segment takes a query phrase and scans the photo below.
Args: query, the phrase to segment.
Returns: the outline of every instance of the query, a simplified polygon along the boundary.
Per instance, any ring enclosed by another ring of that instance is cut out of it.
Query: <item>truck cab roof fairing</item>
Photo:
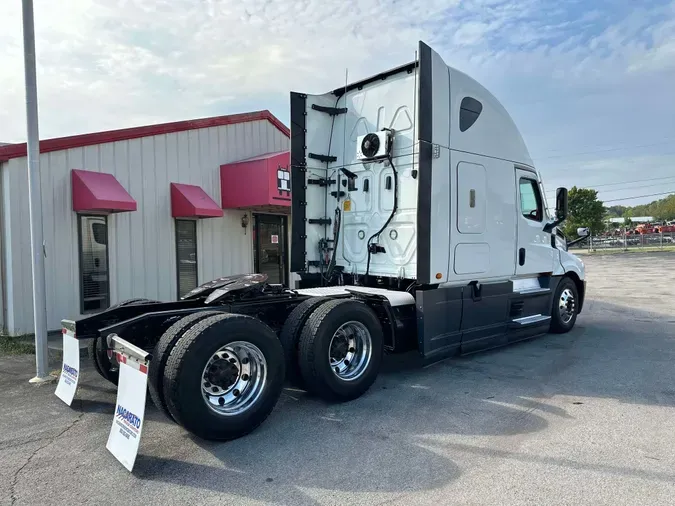
[[[342,213],[338,243],[335,255],[336,265],[352,273],[364,274],[370,265],[369,273],[375,276],[412,278],[422,283],[444,283],[452,273],[448,261],[449,230],[443,233],[437,219],[450,214],[449,204],[439,196],[454,191],[449,176],[440,175],[451,165],[450,152],[457,151],[504,160],[523,167],[532,167],[532,162],[522,137],[511,117],[497,99],[474,79],[447,65],[439,55],[424,43],[419,42],[418,60],[391,69],[320,95],[291,93],[291,133],[292,185],[295,189],[292,213],[291,270],[305,276],[323,274],[327,255],[320,253],[320,244],[332,241],[332,225],[324,225],[344,199],[352,198],[350,210]],[[382,130],[389,127],[395,131],[392,155],[399,176],[398,207],[388,228],[396,232],[386,231],[377,238],[387,251],[366,261],[367,248],[362,244],[384,224],[391,211],[392,175],[384,163],[358,163],[355,142],[359,135]],[[348,167],[352,173],[358,173],[355,193],[350,194],[340,180],[340,167]],[[460,111],[465,98],[476,117],[460,130]],[[364,198],[363,188],[370,188],[370,198]],[[329,182],[321,187],[321,179]]]
[[[518,164],[533,167],[533,163],[528,150],[520,132],[510,115],[495,96],[477,81],[466,74],[448,65],[450,82],[451,107],[451,125],[450,148],[456,150],[512,161]],[[459,112],[462,101],[465,97],[470,97],[481,102],[482,108],[479,117],[473,125],[462,133],[459,128],[460,116]]]

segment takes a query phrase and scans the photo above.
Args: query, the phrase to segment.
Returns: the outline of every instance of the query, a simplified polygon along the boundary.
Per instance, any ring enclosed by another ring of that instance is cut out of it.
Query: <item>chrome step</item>
[[[552,318],[551,317],[539,314],[535,314],[537,315],[532,315],[515,319],[511,323],[515,326],[520,327],[532,325],[548,321]]]
[[[529,295],[546,294],[551,292],[550,288],[527,288],[529,289],[524,289],[518,292],[516,292],[520,295]]]

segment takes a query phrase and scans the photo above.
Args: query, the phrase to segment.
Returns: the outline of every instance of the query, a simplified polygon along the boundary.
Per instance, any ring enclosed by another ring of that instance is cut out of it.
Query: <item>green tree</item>
[[[597,191],[592,189],[582,188],[578,188],[575,186],[570,189],[568,194],[569,206],[569,214],[564,227],[565,234],[569,237],[577,237],[577,228],[582,227],[588,227],[593,234],[604,231],[605,227],[604,221],[605,209],[602,202],[597,197]]]
[[[625,206],[617,205],[615,206],[611,206],[606,208],[606,217],[609,218],[616,218],[623,217],[624,212],[627,208]]]
[[[669,195],[664,198],[652,201],[651,203],[638,205],[632,207],[620,206],[609,206],[605,210],[607,218],[616,217],[622,217],[627,218],[647,216],[652,216],[656,221],[667,220],[675,220],[675,191],[673,194]]]

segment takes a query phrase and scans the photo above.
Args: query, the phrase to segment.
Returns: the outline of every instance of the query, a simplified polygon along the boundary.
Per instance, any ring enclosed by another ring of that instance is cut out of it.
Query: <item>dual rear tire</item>
[[[244,436],[254,430],[269,416],[281,395],[285,374],[285,366],[283,349],[274,331],[263,322],[250,316],[212,311],[204,311],[189,315],[175,322],[163,335],[155,346],[148,372],[148,389],[154,404],[169,418],[203,439],[225,441]]]
[[[352,299],[336,299],[312,298],[298,305],[289,317],[280,336],[285,350],[287,368],[291,382],[328,401],[348,401],[360,397],[372,386],[379,372],[383,353],[383,329],[375,312],[365,303]]]
[[[201,438],[221,441],[239,438],[253,431],[271,414],[281,394],[288,369],[312,393],[330,401],[345,401],[355,399],[369,389],[378,374],[382,357],[383,333],[377,316],[366,304],[353,300],[322,300],[306,304],[288,318],[287,325],[294,327],[293,333],[288,328],[278,337],[272,329],[260,320],[245,315],[208,311],[191,314],[175,322],[163,335],[155,346],[148,372],[148,386],[151,399],[166,416]]]

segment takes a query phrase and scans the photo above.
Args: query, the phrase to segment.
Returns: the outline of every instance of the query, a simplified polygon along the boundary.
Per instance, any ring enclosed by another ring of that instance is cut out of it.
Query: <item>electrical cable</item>
[[[632,144],[628,144],[632,140],[626,140],[624,141],[619,141],[613,144],[590,144],[579,146],[579,149],[588,150],[593,150],[597,148],[602,149],[607,149],[620,146],[635,147],[642,145],[643,143],[638,145]],[[659,144],[663,141],[664,144],[675,140],[675,137],[671,135],[666,135],[661,137],[657,137],[649,139],[649,144],[657,140]],[[542,155],[549,154],[553,157],[555,153],[562,154],[566,151],[566,148],[560,148],[556,149],[549,149],[541,152]],[[540,157],[532,157],[537,159]]]
[[[546,160],[570,157],[602,153],[624,150],[650,147],[654,147],[664,145],[672,145],[672,140],[656,143],[639,145],[625,146],[620,146],[606,149],[563,154],[562,155],[558,155],[542,157],[535,157],[534,160]]]
[[[640,198],[652,197],[656,196],[671,195],[675,194],[675,190],[667,192],[659,193],[644,195],[634,196],[630,197],[605,200],[602,201],[603,203],[620,201],[637,199]]]
[[[321,278],[325,281],[326,279],[324,275],[324,253],[320,248],[319,257],[319,271]],[[332,136],[334,128],[335,122],[335,114],[332,117],[330,133],[329,134],[329,139],[327,155],[329,156],[332,143]],[[324,217],[327,216],[328,203],[328,199],[329,185],[326,185],[326,190],[324,210]],[[326,225],[324,225],[324,239],[327,245],[327,232]],[[326,161],[326,176],[328,181],[328,165],[330,162]],[[340,96],[336,100],[334,107],[336,108],[339,102]],[[337,245],[337,240],[334,243],[335,248]],[[339,206],[339,197],[338,199],[338,208]]]
[[[334,239],[333,244],[333,249],[330,261],[324,279],[328,283],[330,283],[332,276],[333,270],[335,266],[336,262],[336,257],[339,238],[341,219],[341,211],[338,205],[335,210],[335,218],[333,228],[333,235]]]
[[[624,184],[639,183],[651,181],[658,181],[666,179],[675,179],[675,176],[667,176],[663,177],[647,179],[628,181],[601,184],[590,186],[586,186],[580,187],[586,189],[596,189],[602,187],[618,185]],[[643,185],[638,187],[620,188],[616,190],[602,190],[605,191],[613,191],[626,190],[636,188],[644,187]],[[546,191],[545,194],[556,194],[556,189],[551,191]],[[646,185],[649,186],[655,186],[659,184],[654,185]]]
[[[392,211],[390,215],[382,227],[374,234],[368,239],[367,244],[368,255],[367,258],[367,266],[365,275],[366,283],[367,285],[368,280],[371,256],[371,251],[370,244],[373,238],[378,237],[385,229],[389,224],[393,218],[397,210],[398,202],[398,177],[396,168],[394,164],[391,156],[389,156],[388,159],[392,168],[393,173],[394,177],[394,198]]]

